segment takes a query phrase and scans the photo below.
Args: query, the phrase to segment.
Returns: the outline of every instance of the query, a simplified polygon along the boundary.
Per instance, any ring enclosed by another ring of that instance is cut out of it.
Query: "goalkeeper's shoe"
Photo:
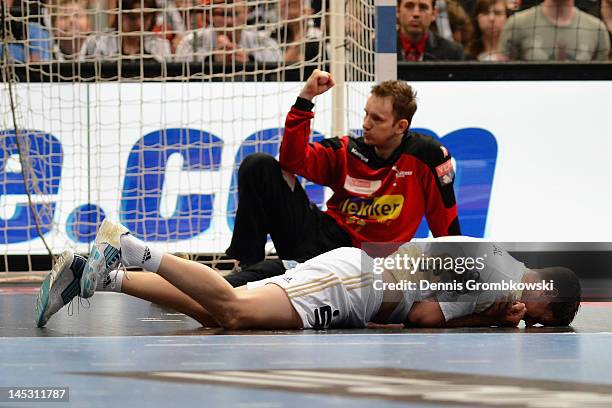
[[[71,301],[75,297],[80,293],[80,281],[86,262],[85,258],[72,252],[67,250],[60,255],[52,269],[43,282],[39,291],[35,306],[36,321],[37,327],[42,327],[46,324],[50,317]]]
[[[81,281],[81,297],[86,298],[93,296],[97,283],[99,279],[105,279],[111,270],[116,269],[119,265],[121,257],[121,249],[120,240],[121,236],[129,232],[127,228],[120,224],[105,219],[100,226],[86,264]]]

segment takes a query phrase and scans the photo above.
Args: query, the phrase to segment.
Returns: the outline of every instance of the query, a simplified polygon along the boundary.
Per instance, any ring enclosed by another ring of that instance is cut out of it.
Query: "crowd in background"
[[[612,23],[612,0],[595,1],[589,0],[524,0],[466,0],[398,0],[398,59],[406,61],[453,60],[507,61],[511,60],[528,61],[580,61],[609,60]]]
[[[2,47],[0,55],[6,52],[12,61],[23,62],[52,61],[80,61],[114,59],[149,58],[155,60],[233,64],[252,62],[283,64],[326,61],[329,57],[329,21],[323,8],[330,0],[269,0],[258,2],[242,0],[109,0],[98,2],[83,0],[3,0],[0,5]],[[397,45],[399,61],[434,61],[457,60],[502,61],[512,60],[531,61],[589,61],[610,59],[610,41],[612,37],[612,0],[397,0]],[[347,18],[346,36],[353,36],[350,22]]]

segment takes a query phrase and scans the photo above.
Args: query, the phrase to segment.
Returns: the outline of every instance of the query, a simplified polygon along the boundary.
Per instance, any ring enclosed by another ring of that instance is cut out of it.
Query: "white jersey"
[[[468,237],[443,237],[420,242],[406,243],[397,251],[405,251],[409,248],[412,255],[419,252],[426,257],[448,257],[454,259],[472,259],[482,267],[475,267],[462,272],[462,290],[423,289],[413,293],[404,293],[404,310],[398,313],[406,315],[412,302],[435,296],[447,321],[456,318],[484,311],[502,296],[508,294],[509,290],[469,289],[481,284],[521,283],[527,269],[523,263],[515,259],[496,243]],[[521,293],[516,291],[514,298],[519,300]]]
[[[333,250],[306,261],[282,275],[247,284],[247,289],[253,289],[270,283],[278,285],[285,290],[292,304],[300,316],[305,329],[322,329],[332,327],[337,328],[341,327],[346,328],[365,327],[379,309],[382,302],[383,292],[373,290],[373,274],[372,259],[359,249],[346,247]]]
[[[375,261],[358,248],[339,248],[313,258],[278,276],[246,284],[249,290],[268,284],[276,284],[285,290],[292,304],[300,316],[305,329],[313,328],[318,329],[334,327],[365,327],[378,312],[382,304],[384,291],[374,284],[381,281],[381,275],[375,272]],[[527,268],[494,243],[462,237],[461,242],[456,239],[434,239],[423,242],[404,244],[397,252],[405,252],[415,256],[438,256],[443,254],[454,258],[479,257],[485,258],[484,265],[476,274],[466,274],[464,278],[487,283],[507,281],[521,282]],[[447,321],[456,318],[484,311],[508,291],[493,290],[477,291],[452,291],[424,289],[417,286],[417,290],[402,290],[403,298],[388,318],[386,323],[400,323],[404,322],[413,303],[431,297],[436,297]],[[389,269],[399,283],[401,274]]]

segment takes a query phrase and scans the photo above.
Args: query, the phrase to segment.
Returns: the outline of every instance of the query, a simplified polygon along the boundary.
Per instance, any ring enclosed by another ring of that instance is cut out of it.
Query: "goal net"
[[[277,156],[286,114],[312,68],[331,69],[340,80],[335,95],[327,94],[316,99],[312,140],[360,129],[363,105],[374,76],[374,0],[263,0],[251,1],[187,0],[111,0],[95,2],[72,0],[2,2],[0,35],[2,60],[0,94],[0,246],[4,255],[0,271],[49,269],[48,257],[69,247],[81,253],[88,252],[98,225],[105,217],[124,223],[135,235],[168,252],[192,254],[222,255],[229,244],[237,205],[237,170],[244,157],[257,151]],[[321,187],[302,181],[312,201],[324,207],[326,191]]]

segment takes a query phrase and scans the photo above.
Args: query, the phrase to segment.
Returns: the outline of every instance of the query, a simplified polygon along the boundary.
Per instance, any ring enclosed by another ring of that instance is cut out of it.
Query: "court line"
[[[446,360],[447,363],[459,364],[468,363],[492,363],[492,360],[488,359],[479,359],[481,360],[476,359],[470,360],[472,359],[457,359],[455,360]]]
[[[553,337],[562,335],[587,336],[612,335],[612,332],[588,332],[538,333],[530,332],[506,333],[502,332],[488,333],[484,332],[472,333],[458,333],[450,332],[428,333],[336,333],[332,332],[320,333],[316,332],[303,334],[287,334],[283,333],[273,334],[215,334],[213,338],[236,338],[241,336],[250,338],[259,337],[269,337],[283,339],[294,337],[302,338],[307,337],[320,337],[324,335],[333,335],[333,337],[371,337],[412,336],[428,337],[430,338],[442,336],[499,336],[503,337],[532,335]],[[0,341],[5,340],[26,339],[44,339],[46,342],[54,339],[93,339],[100,340],[134,338],[165,339],[166,340],[177,338],[184,339],[189,336],[163,335],[126,335],[120,336],[116,335],[102,336],[67,336],[20,336],[0,337]],[[47,328],[46,331],[58,331],[51,328]],[[276,344],[283,344],[284,342]]]
[[[162,378],[174,378],[198,380],[204,380],[218,382],[224,382],[244,384],[266,385],[277,386],[279,381],[275,380],[255,379],[244,378],[240,378],[229,376],[221,375],[217,373],[213,374],[172,372],[166,372],[162,373],[151,373],[151,376]],[[308,389],[309,388],[319,388],[320,385],[308,383],[286,383],[282,385],[288,388]]]
[[[234,343],[230,344],[208,343],[149,343],[142,345],[145,347],[206,347],[214,346],[231,347],[261,347],[280,346],[285,345],[293,347],[300,346],[308,347],[317,346],[336,346],[359,345],[371,346],[380,344],[381,345],[426,345],[426,342],[384,342],[380,343],[364,342],[310,342],[308,343],[302,342],[288,344],[284,343],[259,343],[255,344],[251,343]]]

